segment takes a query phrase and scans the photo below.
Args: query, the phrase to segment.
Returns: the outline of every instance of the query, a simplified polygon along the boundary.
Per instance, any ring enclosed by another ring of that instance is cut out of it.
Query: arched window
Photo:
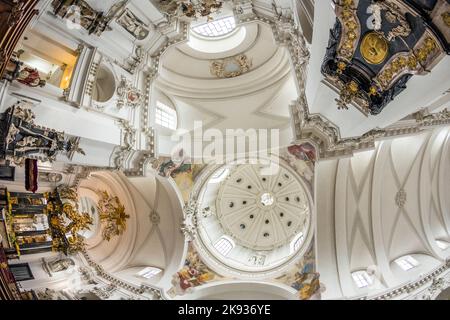
[[[418,266],[419,264],[419,262],[411,256],[407,255],[407,256],[402,257],[395,260],[395,264],[396,262],[402,269],[406,271]]]
[[[235,246],[233,241],[230,239],[226,237],[222,237],[216,242],[214,246],[218,252],[222,254],[223,256],[227,256],[229,253],[233,248]]]
[[[220,169],[217,171],[211,176],[210,183],[218,183],[224,180],[228,175],[230,170],[228,168],[224,167],[225,168]]]
[[[137,273],[137,275],[144,278],[149,279],[157,275],[162,272],[162,270],[158,268],[152,267],[147,267],[141,270],[141,271]]]
[[[156,102],[155,120],[156,124],[160,125],[164,127],[172,130],[176,130],[177,128],[177,117],[176,110],[164,104],[159,101]]]
[[[352,277],[354,281],[358,288],[362,288],[370,286],[373,282],[373,280],[365,270],[360,270],[362,271],[356,271],[352,273]]]
[[[302,232],[300,232],[298,236],[291,242],[291,248],[290,246],[291,252],[295,252],[300,248],[303,243],[304,239],[304,236]]]
[[[436,240],[436,244],[441,250],[445,250],[449,247],[449,243],[445,241],[440,240]]]
[[[230,16],[231,17],[227,17],[196,26],[192,28],[193,31],[203,36],[210,37],[215,37],[225,35],[231,32],[235,29],[236,25],[234,17]]]

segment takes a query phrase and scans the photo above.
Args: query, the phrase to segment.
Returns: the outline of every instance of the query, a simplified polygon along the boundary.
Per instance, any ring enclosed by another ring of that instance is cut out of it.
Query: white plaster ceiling
[[[262,175],[258,166],[248,164],[237,166],[222,184],[216,202],[217,216],[226,233],[243,246],[256,250],[271,250],[288,242],[298,233],[304,230],[309,212],[308,200],[302,185],[289,171],[281,168],[276,175]]]
[[[161,64],[160,73],[156,82],[156,88],[170,99],[176,107],[180,129],[193,130],[194,121],[203,121],[204,126],[220,129],[279,128],[290,132],[290,126],[289,105],[298,97],[293,76],[290,69],[289,56],[286,50],[275,45],[271,29],[263,24],[251,23],[241,27],[246,29],[246,38],[232,50],[220,53],[210,54],[204,52],[196,51],[186,43],[170,49],[161,57]],[[215,59],[228,57],[242,53],[252,60],[252,66],[249,72],[233,78],[218,78],[210,73],[210,63]],[[286,141],[290,142],[291,136]]]
[[[113,238],[109,241],[103,240],[101,234],[102,227],[99,221],[93,228],[93,233],[87,240],[88,252],[92,259],[101,265],[106,271],[115,273],[122,278],[138,284],[148,281],[143,278],[137,278],[136,273],[146,267],[156,267],[164,270],[158,278],[158,286],[170,288],[172,275],[177,271],[185,250],[185,243],[183,234],[177,231],[180,227],[182,215],[182,201],[175,189],[172,182],[158,177],[153,171],[149,171],[145,177],[127,179],[120,174],[105,172],[97,172],[88,178],[81,181],[79,190],[82,197],[90,197],[94,202],[99,200],[98,191],[106,190],[111,196],[118,196],[121,202],[125,207],[125,211],[130,217],[127,221],[126,231],[121,235]]]
[[[449,189],[448,182],[450,165],[449,156],[449,145],[450,129],[445,127],[410,136],[379,142],[375,150],[357,153],[352,158],[327,161],[319,164],[318,177],[320,187],[317,191],[318,215],[322,217],[318,219],[319,271],[337,278],[344,295],[351,296],[359,293],[350,276],[351,272],[374,266],[380,272],[383,285],[389,288],[414,279],[421,273],[428,272],[441,263],[449,256],[450,250],[442,250],[436,244],[436,240],[450,241]],[[421,265],[406,272],[398,269],[393,260],[406,255],[414,255]],[[334,222],[333,235],[328,232],[321,221],[329,214]],[[325,190],[321,182],[328,183],[334,188],[331,199],[324,194]],[[405,191],[406,199],[403,206],[396,201],[400,190]],[[336,258],[335,262],[324,255],[328,249],[333,250]],[[326,249],[332,242],[334,247]]]

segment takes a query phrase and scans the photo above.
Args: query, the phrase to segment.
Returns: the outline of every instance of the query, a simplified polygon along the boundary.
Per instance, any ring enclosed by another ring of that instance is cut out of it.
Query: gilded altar
[[[53,240],[53,250],[62,252],[65,254],[72,254],[83,249],[85,245],[84,238],[80,233],[86,230],[90,230],[90,228],[93,224],[93,218],[86,212],[80,212],[78,203],[79,203],[76,189],[65,186],[59,186],[54,192],[47,194],[48,200],[47,208]]]

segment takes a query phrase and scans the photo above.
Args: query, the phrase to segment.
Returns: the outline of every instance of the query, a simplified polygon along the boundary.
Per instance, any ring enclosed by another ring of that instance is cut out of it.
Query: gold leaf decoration
[[[97,209],[99,213],[100,221],[104,223],[104,227],[102,231],[102,236],[104,240],[110,241],[112,237],[122,235],[126,229],[126,220],[131,217],[125,213],[125,207],[121,203],[117,196],[110,196],[107,191],[101,191],[100,193],[101,197],[98,203]]]

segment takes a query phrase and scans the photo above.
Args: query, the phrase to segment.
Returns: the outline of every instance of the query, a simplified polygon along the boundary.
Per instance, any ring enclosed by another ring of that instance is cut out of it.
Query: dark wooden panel
[[[20,0],[15,3],[10,0],[0,0],[0,78],[3,76],[8,62],[17,44],[33,17],[39,11],[34,9],[39,0]]]

